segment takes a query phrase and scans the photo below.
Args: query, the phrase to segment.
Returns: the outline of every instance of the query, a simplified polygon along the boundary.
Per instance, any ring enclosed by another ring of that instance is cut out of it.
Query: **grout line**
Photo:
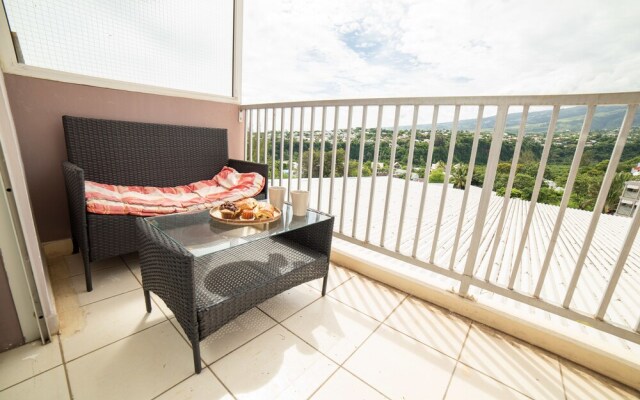
[[[315,394],[335,375],[341,368],[339,365],[329,376],[329,377],[320,384],[307,398],[308,399],[312,399]]]
[[[563,371],[562,364],[563,363],[559,362],[559,366],[561,381],[564,397],[565,400],[568,400],[568,397],[565,384],[565,380]]]
[[[499,384],[509,388],[518,393],[528,398],[532,398],[531,396],[512,386],[503,382],[496,378],[482,371],[481,371],[465,362],[460,360],[463,350],[466,345],[469,336],[471,331],[471,325],[476,324],[473,320],[471,323],[461,350],[457,360],[456,367],[457,369],[458,364],[461,364],[468,368],[469,368],[482,375],[491,379]],[[446,394],[448,391],[449,387],[448,385]],[[455,368],[454,371],[455,374]]]
[[[172,323],[168,320],[164,320],[166,321],[161,321],[138,331],[132,333],[128,335],[109,343],[87,352],[79,356],[67,361],[70,362],[74,362],[77,360],[102,349],[116,343],[152,328],[156,327],[165,322]]]
[[[120,293],[107,297],[81,305],[79,305],[79,308],[82,308],[91,305],[101,302],[105,300],[112,299],[121,295],[127,294],[133,292],[137,290],[141,290],[141,288],[139,287],[137,288]]]
[[[444,393],[442,399],[445,400],[446,398],[454,376],[458,365],[460,362],[458,361],[457,360],[453,370],[452,371],[450,376]]]
[[[466,344],[470,334],[472,328],[473,322],[470,322],[468,328],[466,335],[459,352],[456,358],[456,361],[459,361]]]
[[[237,399],[237,398],[225,384],[220,377],[217,376],[211,367],[211,365],[207,366],[205,368],[211,371],[211,372],[218,381],[224,387],[227,392],[227,393],[231,395],[233,399]]]
[[[66,380],[70,399],[73,399],[73,396],[71,388],[69,373],[68,371],[63,349],[62,344],[61,335],[58,335],[58,340],[60,355],[61,355],[62,365],[64,369],[65,375]]]
[[[468,339],[471,329],[472,324],[472,321],[469,325],[467,332],[459,353],[456,359],[456,363],[453,370],[452,371],[447,385],[445,391],[443,395],[443,400],[446,399],[449,390],[454,376],[458,366],[461,362],[459,360]]]
[[[184,379],[171,386],[159,394],[151,398],[152,400],[155,399],[156,399],[169,391],[197,374],[194,373],[188,376]]]

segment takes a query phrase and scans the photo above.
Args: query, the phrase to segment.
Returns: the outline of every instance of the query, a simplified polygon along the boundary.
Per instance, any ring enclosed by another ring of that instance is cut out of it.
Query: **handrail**
[[[456,96],[434,97],[409,97],[387,98],[366,98],[323,100],[297,101],[244,104],[239,106],[242,110],[253,109],[302,107],[341,106],[383,106],[406,105],[475,106],[481,105],[490,106],[499,106],[503,105],[516,106],[526,105],[533,106],[578,105],[589,105],[593,104],[604,105],[630,104],[640,102],[640,92],[621,92],[617,93],[560,94],[552,95],[516,95],[494,96]]]

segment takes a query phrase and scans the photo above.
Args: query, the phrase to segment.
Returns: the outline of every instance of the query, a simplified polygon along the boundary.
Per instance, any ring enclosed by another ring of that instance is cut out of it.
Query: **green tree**
[[[614,175],[613,180],[605,201],[604,207],[602,211],[604,213],[612,213],[616,209],[619,202],[619,199],[624,189],[624,185],[626,181],[631,180],[632,174],[625,172],[619,172]]]
[[[465,189],[466,183],[466,178],[468,171],[468,166],[464,164],[458,164],[457,167],[454,167],[451,174],[450,181],[453,184],[454,188]]]
[[[530,200],[535,182],[535,178],[529,175],[517,173],[514,179],[513,188],[519,190],[522,194],[521,198],[526,200]]]
[[[444,171],[438,168],[439,169],[435,169],[430,173],[429,178],[429,183],[444,183],[444,178],[445,176]]]

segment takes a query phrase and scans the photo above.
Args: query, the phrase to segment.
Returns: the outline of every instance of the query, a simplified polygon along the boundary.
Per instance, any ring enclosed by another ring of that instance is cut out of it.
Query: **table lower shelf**
[[[328,270],[328,260],[326,256],[292,241],[279,237],[271,237],[242,246],[195,259],[194,267],[194,277],[196,293],[196,306],[201,338],[205,337],[232,319],[260,303],[286,290],[305,282],[325,276]]]

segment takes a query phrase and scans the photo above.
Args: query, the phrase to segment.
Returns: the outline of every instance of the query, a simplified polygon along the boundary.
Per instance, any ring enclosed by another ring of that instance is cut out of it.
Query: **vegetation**
[[[578,141],[578,134],[574,132],[558,132],[553,136],[546,167],[539,172],[546,135],[524,135],[511,191],[511,197],[531,200],[539,173],[543,174],[537,200],[542,203],[559,205],[562,199]],[[587,210],[593,210],[617,137],[617,131],[592,131],[587,139],[569,202],[569,207]],[[435,136],[433,155],[434,166],[426,165],[430,131],[417,131],[412,165],[421,180],[428,173],[429,183],[444,183],[445,169],[450,147],[450,131],[438,130]],[[602,211],[606,213],[614,212],[625,181],[635,179],[627,172],[640,161],[640,128],[633,128],[625,145],[615,178],[608,194]],[[458,133],[454,148],[450,180],[454,187],[461,189],[465,188],[474,135],[466,130]],[[516,144],[516,136],[506,133],[500,149],[500,161],[497,167],[493,190],[499,195],[504,195],[509,177]],[[491,143],[491,133],[482,133],[479,138],[471,184],[475,186],[483,186]],[[321,145],[317,138],[311,149],[308,138],[302,143],[302,177],[308,177],[309,151],[313,152],[312,175],[317,178],[320,174]],[[363,159],[361,174],[366,177],[372,175],[375,146],[375,130],[368,130],[362,143]],[[383,128],[379,149],[377,175],[388,175],[391,150],[391,131]],[[399,169],[407,169],[409,148],[409,131],[401,130],[398,135],[395,159],[394,174]],[[288,170],[288,160],[293,160],[293,176],[297,176],[297,166],[300,151],[299,132],[293,132],[293,153],[289,154],[289,133],[285,132],[283,147],[284,170]],[[348,176],[358,176],[358,160],[361,147],[359,129],[351,137],[348,161]],[[344,176],[346,144],[342,130],[338,135],[335,158],[335,177]],[[324,146],[324,166],[322,172],[323,177],[331,176],[333,136],[329,131]],[[276,177],[280,177],[280,132],[276,132],[275,165]],[[257,160],[257,139],[254,139],[254,160]],[[270,165],[273,156],[269,145],[267,159]],[[287,171],[283,171],[284,178],[288,176]]]

